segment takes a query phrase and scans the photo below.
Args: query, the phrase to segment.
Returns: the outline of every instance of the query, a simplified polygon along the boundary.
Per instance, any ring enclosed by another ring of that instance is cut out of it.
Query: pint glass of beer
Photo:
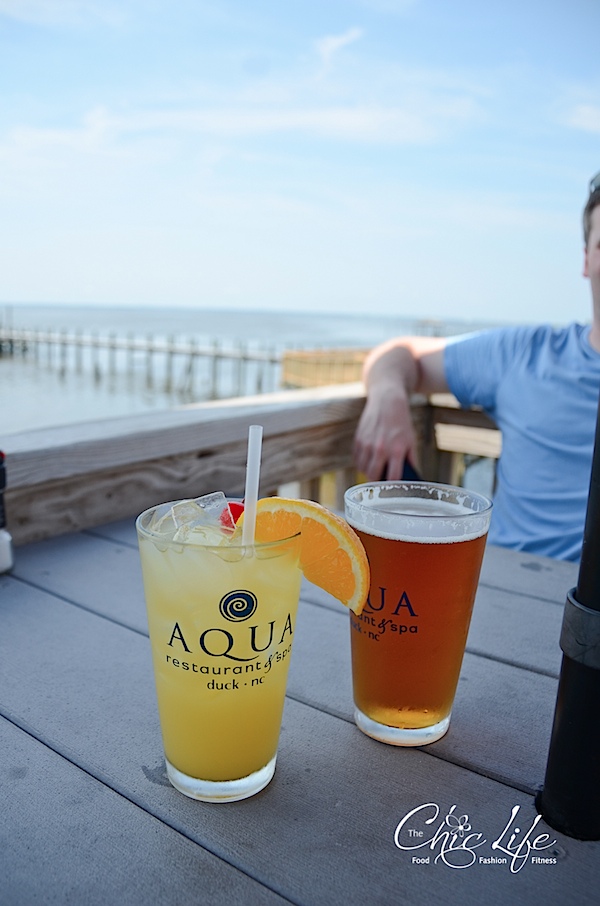
[[[399,746],[422,745],[436,741],[447,732],[464,652],[492,508],[489,499],[465,489],[422,481],[384,481],[358,485],[345,492],[345,518],[360,536],[370,563],[371,583],[368,601],[359,617],[350,613],[353,686],[356,724],[364,733],[383,742]]]

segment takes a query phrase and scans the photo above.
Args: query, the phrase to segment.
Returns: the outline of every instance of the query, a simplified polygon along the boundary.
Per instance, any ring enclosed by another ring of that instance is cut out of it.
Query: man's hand
[[[369,395],[358,425],[354,443],[354,458],[357,468],[365,474],[368,480],[395,480],[401,477],[406,457],[413,465],[417,465],[416,439],[412,421],[409,398],[400,386],[396,386],[394,390],[386,393]]]
[[[443,364],[445,340],[440,338],[407,337],[392,340],[376,348],[366,359],[364,373],[364,379],[367,392],[367,401],[357,428],[354,444],[354,457],[357,468],[365,474],[368,480],[396,480],[401,478],[405,460],[409,460],[413,466],[418,467],[416,439],[410,407],[410,397],[414,392],[427,393],[448,391]]]

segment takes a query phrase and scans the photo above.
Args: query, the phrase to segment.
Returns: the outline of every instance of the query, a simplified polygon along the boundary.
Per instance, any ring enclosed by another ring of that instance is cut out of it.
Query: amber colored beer
[[[439,738],[447,731],[458,682],[484,550],[491,506],[488,499],[446,486],[412,482],[382,483],[358,486],[346,493],[346,516],[359,535],[367,553],[372,574],[369,600],[360,616],[351,614],[352,669],[356,721],[361,730],[383,741],[401,745],[421,745]]]

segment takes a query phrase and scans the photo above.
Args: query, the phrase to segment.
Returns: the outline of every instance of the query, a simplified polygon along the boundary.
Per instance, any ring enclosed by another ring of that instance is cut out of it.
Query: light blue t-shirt
[[[600,383],[600,355],[589,344],[590,327],[573,324],[563,329],[554,329],[549,326],[498,329],[449,339],[445,353],[445,372],[449,388],[464,407],[481,406],[502,430],[502,452],[498,465],[497,482],[489,541],[507,547],[561,559],[580,560],[591,471]]]

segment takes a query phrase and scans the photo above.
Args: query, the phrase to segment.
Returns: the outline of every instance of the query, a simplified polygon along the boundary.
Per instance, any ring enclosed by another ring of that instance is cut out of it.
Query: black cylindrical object
[[[574,601],[573,590],[567,597],[561,642],[563,656],[552,731],[543,790],[537,798],[538,809],[547,823],[558,831],[581,840],[600,840],[600,664],[597,659],[600,648],[600,612],[582,607]]]
[[[582,550],[578,580],[575,597],[579,604],[596,611],[600,611],[600,457],[600,409],[599,407],[594,453]]]
[[[4,453],[0,450],[0,574],[7,572],[11,569],[14,563],[14,555],[11,535],[6,526],[6,516],[4,506],[4,492],[6,485],[6,470]]]
[[[543,789],[537,798],[536,804],[545,821],[555,829],[577,839],[600,840],[600,412],[599,408],[582,553],[577,587],[567,594],[560,643],[563,654],[554,719]]]
[[[6,518],[4,504],[4,491],[6,487],[6,476],[5,457],[4,453],[0,450],[0,528],[4,528],[6,524]]]

